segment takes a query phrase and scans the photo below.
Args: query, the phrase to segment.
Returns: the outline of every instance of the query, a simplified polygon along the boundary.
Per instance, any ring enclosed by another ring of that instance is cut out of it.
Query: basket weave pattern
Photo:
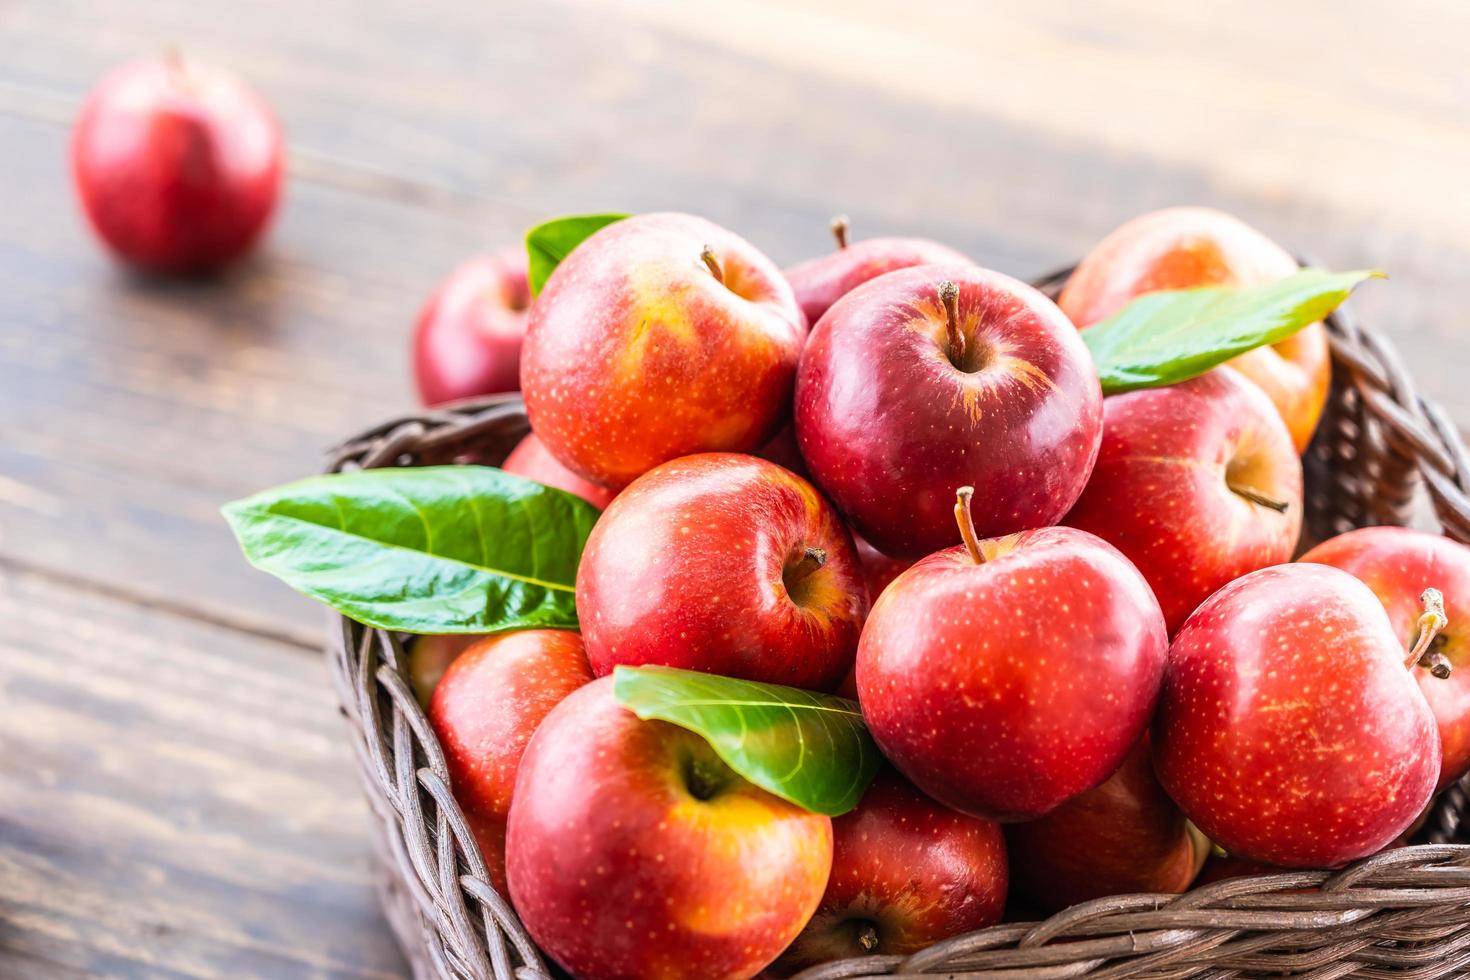
[[[988,978],[1225,978],[1249,976],[1431,978],[1470,975],[1470,846],[1460,834],[1469,778],[1441,795],[1419,837],[1423,844],[1384,852],[1337,872],[1292,872],[1226,880],[1178,895],[1121,895],[1079,905],[1042,922],[1000,925],[949,940],[908,957],[869,957],[826,964],[799,974],[803,980],[896,976]],[[402,638],[334,615],[327,655],[372,810],[380,899],[417,976],[534,980],[561,975],[537,950],[506,900],[491,887],[484,863],[450,790],[442,750],[409,686]],[[1392,345],[1342,309],[1327,321],[1335,373],[1327,410],[1306,458],[1306,534],[1316,541],[1361,525],[1410,524],[1422,508],[1422,487],[1444,534],[1470,542],[1470,457],[1444,411],[1418,396]],[[328,463],[333,471],[458,461],[498,463],[529,429],[518,397],[508,395],[392,420],[333,450]],[[1064,271],[1036,283],[1052,296],[1068,274]]]

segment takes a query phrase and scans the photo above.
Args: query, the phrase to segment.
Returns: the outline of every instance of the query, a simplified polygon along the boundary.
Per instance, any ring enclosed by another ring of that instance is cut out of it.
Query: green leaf
[[[224,506],[223,512],[250,562],[301,592],[366,625],[410,633],[482,633],[534,627],[577,628],[574,587],[577,564],[599,510],[578,497],[490,467],[444,466],[417,468],[387,468],[312,478],[278,487]]]
[[[1138,297],[1117,314],[1081,332],[1093,356],[1105,395],[1177,383],[1202,374],[1237,355],[1261,346],[1279,342],[1333,312],[1363,280],[1385,277],[1378,270],[1334,273],[1308,267],[1270,284],[1247,287],[1217,286],[1149,293]]]
[[[562,217],[545,222],[531,229],[526,236],[528,256],[528,279],[531,296],[537,296],[554,269],[578,244],[601,228],[629,216],[620,212]]]
[[[882,761],[855,702],[799,689],[665,667],[617,667],[614,673],[614,692],[619,702],[642,719],[659,719],[693,731],[705,738],[724,762],[743,777],[771,793],[811,811],[836,817],[856,806]]]

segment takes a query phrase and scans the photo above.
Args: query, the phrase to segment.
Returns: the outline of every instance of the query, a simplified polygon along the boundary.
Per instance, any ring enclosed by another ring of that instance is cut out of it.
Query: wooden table
[[[1358,308],[1394,330],[1424,387],[1470,424],[1470,329],[1460,328],[1470,301],[1470,78],[1463,61],[1470,9],[1457,1],[1346,5],[1240,0],[1229,7],[1116,0],[1066,12],[1027,2],[939,7],[855,0],[735,5],[429,2],[372,5],[340,0],[33,0],[0,0],[0,671],[0,976],[398,976],[404,968],[370,893],[363,807],[317,650],[321,611],[245,565],[216,511],[221,502],[316,470],[325,445],[411,403],[405,356],[409,326],[426,290],[462,256],[506,242],[543,216],[591,210],[690,209],[737,229],[784,263],[827,248],[826,218],[847,211],[858,234],[930,234],[1023,277],[1071,259],[1124,217],[1173,202],[1224,206],[1333,267],[1382,266],[1394,280],[1366,287]],[[162,282],[121,272],[87,237],[71,200],[65,162],[66,130],[84,91],[104,68],[171,43],[244,73],[277,105],[289,132],[293,162],[284,210],[264,250],[216,282]]]

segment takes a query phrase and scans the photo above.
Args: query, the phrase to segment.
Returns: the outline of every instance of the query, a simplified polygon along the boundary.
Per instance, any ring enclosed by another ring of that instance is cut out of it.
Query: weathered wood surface
[[[269,976],[391,974],[402,968],[374,911],[365,873],[364,813],[313,648],[321,614],[243,563],[216,513],[221,501],[316,470],[323,447],[412,401],[405,360],[408,325],[432,283],[466,254],[510,241],[540,216],[582,210],[692,209],[733,227],[786,263],[827,248],[826,217],[847,211],[859,235],[899,232],[941,237],[993,266],[1026,277],[1073,258],[1123,218],[1180,201],[1218,204],[1335,267],[1379,265],[1395,278],[1366,288],[1358,309],[1394,331],[1424,388],[1470,426],[1470,333],[1459,325],[1470,304],[1470,76],[1463,59],[1470,9],[1450,0],[1371,5],[1242,0],[1230,9],[1121,0],[1092,4],[891,4],[868,0],[729,5],[573,2],[498,4],[236,0],[12,0],[0,3],[0,604],[0,975]],[[103,69],[171,44],[244,73],[275,103],[287,126],[293,161],[285,206],[264,250],[217,281],[167,283],[122,273],[91,243],[71,200],[65,165],[66,129],[83,93]]]

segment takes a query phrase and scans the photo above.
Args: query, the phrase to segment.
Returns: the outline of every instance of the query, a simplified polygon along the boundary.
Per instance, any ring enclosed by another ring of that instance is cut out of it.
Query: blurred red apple
[[[999,922],[1007,896],[1007,859],[999,824],[960,814],[931,800],[889,769],[875,778],[856,809],[833,820],[834,847],[831,874],[818,910],[781,960],[780,965],[794,970],[825,961],[868,955],[907,955],[944,939]]]
[[[860,562],[870,602],[875,602],[884,589],[900,574],[913,565],[912,561],[887,556],[860,537],[854,536],[856,552]]]
[[[132,63],[105,76],[89,94],[72,134],[71,160],[75,189],[94,231],[117,255],[143,269],[169,273],[188,273],[215,269],[242,255],[257,240],[275,209],[283,167],[283,143],[279,123],[267,104],[233,75],[173,55],[163,59]]]
[[[883,754],[921,789],[939,801],[965,813],[1007,821],[1035,819],[1103,782],[1116,770],[1145,729],[1157,698],[1167,642],[1159,607],[1142,576],[1117,550],[1097,537],[1071,528],[1049,527],[978,542],[967,527],[967,544],[931,555],[897,577],[875,604],[861,638],[857,660],[857,687],[864,716]]]
[[[802,478],[768,461],[738,454],[705,454],[678,459],[653,469],[620,493],[595,526],[587,542],[576,583],[578,613],[592,666],[599,677],[619,665],[660,664],[816,690],[833,690],[851,666],[868,603],[861,571],[849,534],[830,505]]]
[[[1233,856],[1283,867],[1335,867],[1379,851],[1402,833],[1431,800],[1442,759],[1434,716],[1405,664],[1406,652],[1377,597],[1355,577],[1328,565],[1296,563],[1259,570],[1234,581],[1209,598],[1185,623],[1172,645],[1153,737],[1155,766],[1162,786],[1201,830]]]
[[[551,452],[570,469],[601,485],[619,489],[658,464],[677,457],[707,451],[754,452],[775,434],[788,416],[795,369],[805,334],[805,321],[788,284],[771,261],[740,237],[704,219],[682,214],[650,214],[628,218],[606,226],[582,242],[557,266],[533,307],[522,362],[522,385],[532,426]]]
[[[561,489],[581,497],[600,509],[605,509],[615,496],[615,492],[586,480],[563,466],[546,448],[544,444],[534,433],[528,433],[516,446],[506,458],[502,467],[504,471],[534,480],[545,485]]]
[[[973,485],[976,529],[983,538],[1056,523],[1081,493],[1099,448],[1102,396],[1096,373],[1078,333],[1049,299],[1023,283],[971,265],[921,266],[887,273],[846,294],[817,324],[802,355],[795,407],[798,441],[813,478],[847,516],[856,532],[888,555],[917,558],[959,541],[951,511],[955,487]]]
[[[610,677],[592,682],[555,707],[533,738],[521,763],[508,830],[507,853],[511,897],[524,925],[541,948],[579,980],[636,980],[653,977],[744,980],[763,969],[796,937],[820,901],[832,863],[832,822],[767,793],[731,771],[701,736],[662,721],[642,721],[616,703]]]
[[[530,297],[527,282],[527,257],[523,247],[509,247],[491,255],[479,256],[461,265],[437,286],[419,315],[413,341],[414,375],[420,400],[429,407],[466,398],[519,390],[521,350],[526,331]]]
[[[949,247],[927,239],[894,237],[883,237],[848,243],[848,223],[845,217],[833,218],[832,226],[838,247],[837,251],[808,260],[788,269],[784,273],[809,323],[814,325],[838,299],[858,286],[880,275],[898,269],[924,265],[974,264],[968,257]]]
[[[1247,572],[1290,560],[1298,538],[1303,514],[1302,470],[1284,425],[1262,393],[1228,368],[1220,368],[1184,383],[1112,396],[1105,401],[1102,447],[1091,480],[1065,522],[1103,537],[1128,556],[1143,574],[1159,599],[1171,635],[1203,600],[1221,586]]]
[[[1430,643],[1429,652],[1444,658],[1440,668],[1454,671],[1446,678],[1434,676],[1429,669],[1415,666],[1413,674],[1436,719],[1442,748],[1442,765],[1437,787],[1442,790],[1470,769],[1470,549],[1443,536],[1405,528],[1384,526],[1358,529],[1325,541],[1303,555],[1299,560],[1336,566],[1364,581],[1384,606],[1395,634],[1410,649],[1418,642],[1424,606],[1422,595],[1428,587],[1440,591],[1447,622]]]
[[[414,637],[408,647],[408,672],[410,684],[421,706],[428,709],[433,692],[452,662],[473,644],[487,637],[483,634],[454,634],[450,635],[426,635]]]
[[[1058,303],[1080,329],[1115,314],[1137,296],[1154,291],[1214,285],[1261,285],[1295,273],[1299,265],[1290,254],[1252,227],[1222,212],[1203,207],[1175,207],[1146,214],[1121,226],[1099,243],[1080,263],[1063,290]],[[1228,362],[1268,395],[1286,424],[1298,453],[1304,452],[1320,419],[1330,384],[1330,356],[1325,328],[1317,323],[1280,342],[1242,354]]]
[[[1182,812],[1164,792],[1154,775],[1146,737],[1131,751],[1121,767],[1101,785],[1069,801],[1037,820],[1006,827],[1013,891],[1047,914],[1096,898],[1135,893],[1181,893],[1188,888],[1209,852],[1209,842],[1190,828]]]

